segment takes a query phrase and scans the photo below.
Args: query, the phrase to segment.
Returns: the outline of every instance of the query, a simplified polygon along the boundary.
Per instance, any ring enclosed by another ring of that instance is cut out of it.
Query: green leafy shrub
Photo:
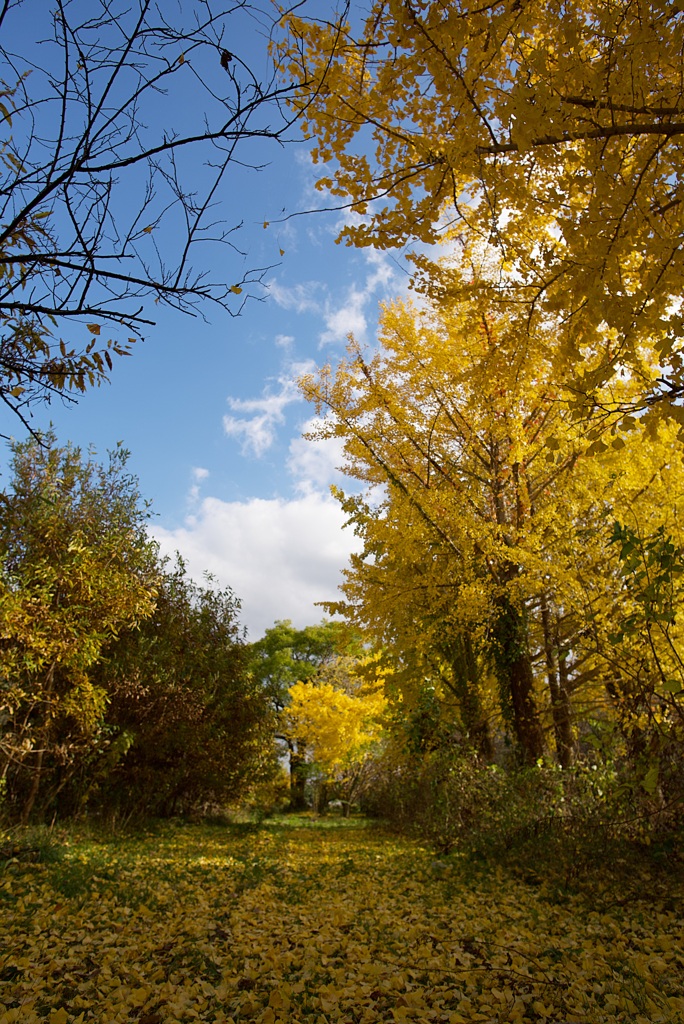
[[[404,765],[387,774],[366,810],[385,818],[394,826],[426,838],[443,854],[458,852],[473,861],[507,861],[568,884],[598,864],[605,868],[606,852],[611,849],[614,862],[643,850],[666,859],[678,855],[675,837],[681,833],[681,821],[671,808],[662,806],[662,797],[644,788],[642,776],[628,759],[618,764],[608,760],[596,764],[585,760],[568,769],[541,762],[534,766],[512,770],[481,763],[474,755],[450,755],[444,749],[423,760]]]

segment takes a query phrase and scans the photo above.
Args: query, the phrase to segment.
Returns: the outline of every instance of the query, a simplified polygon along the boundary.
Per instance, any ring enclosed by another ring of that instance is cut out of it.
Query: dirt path
[[[256,830],[180,827],[137,840],[74,843],[61,865],[10,864],[0,875],[0,1024],[48,1020],[52,1024],[175,1024],[179,1022],[331,1022],[422,1021],[443,1024],[520,1021],[646,1024],[684,1022],[684,942],[681,919],[672,907],[635,902],[623,907],[549,898],[543,891],[495,873],[468,884],[418,846],[370,828],[270,826]]]

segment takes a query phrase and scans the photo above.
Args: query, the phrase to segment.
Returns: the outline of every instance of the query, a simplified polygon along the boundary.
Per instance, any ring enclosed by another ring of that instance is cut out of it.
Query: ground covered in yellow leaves
[[[49,1020],[50,1024],[229,1022],[433,1022],[437,1024],[520,1021],[593,1022],[684,1022],[684,937],[676,896],[633,895],[622,899],[614,892],[568,895],[491,870],[464,878],[457,864],[440,863],[429,850],[362,824],[332,827],[299,821],[297,827],[281,823],[257,828],[177,826],[134,838],[72,841],[62,862],[50,865],[14,861],[0,867],[0,1024]]]

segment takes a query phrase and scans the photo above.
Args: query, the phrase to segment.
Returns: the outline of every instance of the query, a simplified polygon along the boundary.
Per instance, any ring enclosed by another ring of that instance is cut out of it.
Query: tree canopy
[[[548,751],[550,735],[560,763],[571,763],[581,722],[596,714],[623,712],[629,703],[642,725],[656,715],[676,723],[679,715],[670,696],[680,688],[678,668],[670,688],[658,666],[669,641],[677,648],[679,634],[673,618],[657,652],[644,633],[628,626],[631,654],[617,638],[617,621],[644,622],[644,598],[626,593],[617,543],[635,560],[633,573],[641,573],[641,591],[652,589],[662,561],[662,583],[656,603],[672,601],[682,495],[682,468],[671,452],[675,427],[663,425],[645,445],[643,425],[634,422],[621,431],[570,417],[548,378],[551,361],[540,346],[517,334],[517,319],[489,315],[485,305],[442,302],[419,306],[396,302],[382,312],[379,350],[368,355],[352,340],[347,361],[301,378],[302,390],[325,415],[316,435],[343,439],[346,474],[367,486],[361,494],[336,493],[365,546],[345,573],[344,601],[330,606],[360,627],[393,667],[391,682],[402,691],[407,715],[422,705],[425,683],[453,709],[462,743],[491,758],[491,727],[511,729],[524,761],[533,764]]]
[[[491,263],[490,283],[518,303],[521,328],[552,318],[556,326],[555,371],[570,396],[593,405],[598,387],[626,367],[640,385],[636,407],[663,404],[681,420],[676,402],[684,387],[681,356],[682,200],[682,146],[684,98],[680,71],[684,24],[676,4],[580,0],[570,3],[443,2],[439,0],[376,0],[364,16],[350,3],[331,21],[296,10],[287,18],[288,36],[279,49],[283,74],[300,83],[295,103],[307,136],[314,140],[313,159],[325,168],[317,186],[352,205],[359,214],[341,233],[349,244],[388,247],[448,240],[457,252],[457,270],[439,269],[419,250],[416,260],[427,290],[471,291],[482,286],[468,271],[469,254],[488,249]],[[643,346],[657,358],[644,358]]]
[[[349,815],[352,802],[356,802],[371,782],[373,759],[381,748],[382,718],[386,703],[382,673],[373,671],[379,667],[373,658],[340,657],[324,666],[320,676],[310,683],[296,682],[289,690],[289,704],[283,717],[287,736],[304,741],[314,769],[321,773],[323,783],[334,786],[332,794],[342,801],[345,813]]]

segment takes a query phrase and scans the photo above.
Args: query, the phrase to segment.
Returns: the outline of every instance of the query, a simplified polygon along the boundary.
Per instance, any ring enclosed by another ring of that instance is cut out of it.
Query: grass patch
[[[5,863],[15,861],[19,861],[48,864],[59,862],[63,856],[63,847],[59,837],[53,830],[43,827],[16,827],[14,828],[0,828],[0,871]]]

